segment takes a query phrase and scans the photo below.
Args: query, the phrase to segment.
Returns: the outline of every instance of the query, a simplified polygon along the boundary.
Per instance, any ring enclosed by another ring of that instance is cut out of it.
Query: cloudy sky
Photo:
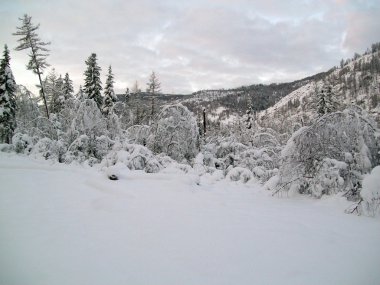
[[[39,33],[42,40],[51,42],[48,62],[61,74],[69,73],[75,84],[76,90],[83,82],[84,62],[92,52],[97,53],[102,72],[103,84],[108,65],[112,65],[116,81],[115,86],[116,92],[122,92],[137,80],[144,89],[152,69],[159,75],[163,91],[167,93],[188,93],[201,89],[228,88],[257,83],[283,82],[298,79],[326,70],[339,63],[340,59],[350,57],[356,52],[361,53],[374,42],[380,41],[380,1],[313,0],[264,0],[128,0],[0,0],[0,45],[8,44],[11,49],[15,49],[17,37],[11,35],[20,24],[18,18],[27,12],[32,18],[34,23],[40,23]],[[35,90],[34,85],[38,83],[37,77],[24,68],[27,61],[26,51],[12,51],[11,66],[17,82]]]

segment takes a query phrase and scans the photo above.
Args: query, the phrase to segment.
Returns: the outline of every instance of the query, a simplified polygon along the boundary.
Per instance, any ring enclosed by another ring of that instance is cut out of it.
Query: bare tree
[[[41,76],[45,68],[50,65],[45,61],[48,55],[48,50],[45,46],[50,44],[50,42],[44,42],[38,37],[37,30],[39,29],[39,25],[33,25],[31,21],[32,17],[25,14],[22,18],[18,18],[22,23],[21,27],[17,27],[17,32],[12,34],[21,37],[18,39],[19,45],[14,49],[18,51],[27,49],[31,49],[30,59],[27,65],[27,69],[32,71],[37,74],[39,79],[40,85],[40,92],[44,102],[47,117],[49,118],[49,113],[45,94],[44,89],[42,82]]]
[[[139,87],[138,81],[136,80],[132,88],[131,93],[133,94],[137,94],[141,92],[140,88]]]
[[[159,81],[157,76],[153,70],[151,76],[150,74],[149,82],[147,84],[147,92],[153,94],[153,95],[161,92],[161,83]]]

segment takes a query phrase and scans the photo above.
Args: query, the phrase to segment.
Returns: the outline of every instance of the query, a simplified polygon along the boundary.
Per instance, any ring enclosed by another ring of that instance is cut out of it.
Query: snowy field
[[[196,185],[193,179],[176,173],[147,174],[139,171],[122,173],[120,181],[109,181],[103,172],[94,169],[56,164],[8,154],[0,153],[0,285],[77,285],[132,284],[173,285],[192,284],[196,285],[291,284],[380,285],[380,219],[343,214],[348,203],[337,196],[318,200],[304,197],[286,198],[273,197],[257,185],[246,185],[227,182],[207,183],[201,180],[201,185]]]

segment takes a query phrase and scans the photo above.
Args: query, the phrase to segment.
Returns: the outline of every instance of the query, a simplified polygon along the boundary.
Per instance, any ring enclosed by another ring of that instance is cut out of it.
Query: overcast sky
[[[11,35],[20,24],[18,18],[27,12],[35,24],[40,23],[39,34],[42,40],[51,42],[48,62],[63,76],[67,71],[73,79],[76,91],[83,80],[86,60],[92,52],[97,54],[102,71],[103,84],[108,66],[112,65],[115,76],[115,91],[121,93],[136,80],[144,90],[151,70],[158,73],[164,93],[190,93],[199,89],[228,88],[257,83],[283,82],[298,79],[326,70],[339,63],[340,59],[350,57],[356,52],[361,53],[374,42],[380,41],[380,1],[321,0],[317,1],[251,0],[100,0],[0,0],[0,45],[8,44],[12,56],[11,66],[17,82],[35,91],[34,85],[38,83],[37,77],[25,68],[27,61],[26,51],[14,51],[17,37]]]

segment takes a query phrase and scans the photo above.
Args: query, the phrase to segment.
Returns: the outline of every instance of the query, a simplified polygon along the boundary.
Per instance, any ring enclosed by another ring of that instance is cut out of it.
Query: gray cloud
[[[362,52],[372,43],[380,40],[378,21],[380,17],[380,4],[376,1],[325,0],[321,1],[289,1],[271,0],[263,1],[241,0],[176,1],[172,0],[160,1],[149,0],[129,1],[116,0],[84,1],[4,0],[0,10],[0,45],[6,43],[13,49],[16,45],[16,39],[10,35],[19,24],[17,18],[26,13],[32,15],[35,23],[41,23],[40,34],[43,40],[52,42],[49,62],[62,74],[69,72],[77,88],[83,81],[84,61],[93,52],[98,53],[99,63],[103,69],[103,82],[108,65],[112,64],[115,75],[117,92],[122,92],[137,79],[143,88],[150,73],[154,69],[160,76],[164,92],[189,93],[198,89],[215,88],[226,88],[262,82],[280,82],[297,79],[325,70],[337,64],[340,58],[351,56],[355,52]],[[37,78],[29,71],[25,71],[26,53],[12,51],[12,65],[17,81],[30,87],[37,83]]]

